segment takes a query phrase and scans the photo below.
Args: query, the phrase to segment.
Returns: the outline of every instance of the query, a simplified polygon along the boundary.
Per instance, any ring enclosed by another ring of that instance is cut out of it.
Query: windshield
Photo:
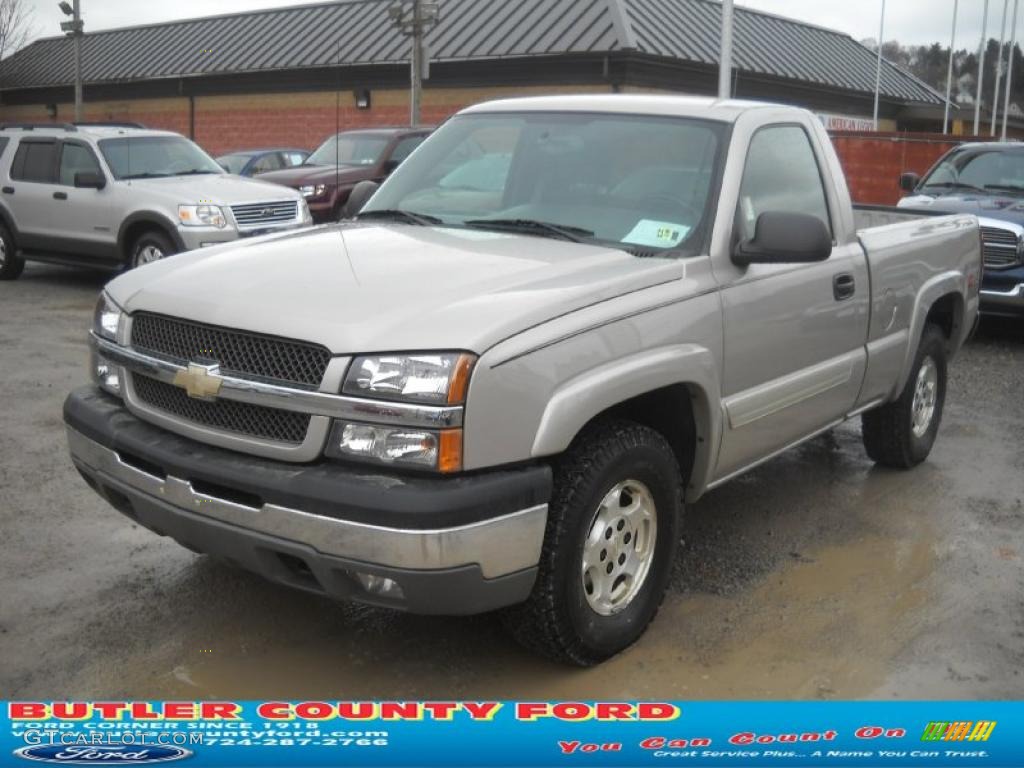
[[[317,165],[332,166],[336,164],[347,165],[373,165],[377,163],[389,142],[389,137],[381,135],[357,133],[344,133],[328,138],[306,161],[306,165]]]
[[[216,158],[216,162],[224,168],[230,173],[235,174],[240,174],[248,163],[252,156],[245,154],[231,154]]]
[[[360,214],[395,212],[419,214],[447,225],[499,230],[517,229],[539,235],[613,244],[633,250],[694,253],[701,248],[720,151],[723,124],[691,119],[579,113],[494,113],[456,116],[432,135],[384,184]]]
[[[921,189],[934,191],[943,188],[972,188],[983,190],[1024,191],[1024,151],[998,148],[977,148],[958,151],[951,154],[938,164],[921,185]]]
[[[116,179],[148,178],[197,174],[221,174],[225,171],[194,143],[180,136],[144,136],[107,139],[99,141],[99,147]]]

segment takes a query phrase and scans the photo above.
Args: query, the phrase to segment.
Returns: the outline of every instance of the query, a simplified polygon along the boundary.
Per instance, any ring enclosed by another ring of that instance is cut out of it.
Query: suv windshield
[[[223,174],[224,170],[194,143],[182,136],[142,136],[105,139],[98,142],[99,147],[116,179],[150,178],[194,174]]]
[[[216,161],[228,172],[234,174],[240,174],[251,159],[253,155],[243,154],[231,154],[216,158]]]
[[[701,248],[719,162],[724,124],[694,119],[607,114],[538,112],[458,115],[437,131],[387,180],[360,214],[411,213],[449,225],[504,231],[515,230],[543,236],[613,244],[631,250],[693,254]]]
[[[959,150],[952,153],[937,165],[920,186],[922,190],[961,189],[1004,191],[1024,191],[1024,150],[990,147]]]
[[[307,159],[305,164],[332,166],[336,164],[347,165],[373,165],[377,163],[390,140],[387,136],[377,134],[343,133],[329,138]]]

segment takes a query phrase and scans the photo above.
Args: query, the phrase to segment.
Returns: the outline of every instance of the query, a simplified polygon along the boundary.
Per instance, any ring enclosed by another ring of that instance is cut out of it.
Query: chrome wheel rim
[[[159,247],[152,245],[145,245],[138,250],[136,259],[136,263],[139,265],[150,263],[164,258],[164,253]]]
[[[932,357],[926,357],[923,361],[917,376],[912,404],[912,430],[915,436],[919,438],[923,437],[930,427],[935,414],[938,388],[938,368]]]
[[[581,571],[583,593],[590,608],[600,615],[609,616],[624,610],[635,598],[644,585],[654,559],[657,530],[657,516],[653,497],[646,485],[630,478],[615,485],[605,496],[597,507],[584,544]]]

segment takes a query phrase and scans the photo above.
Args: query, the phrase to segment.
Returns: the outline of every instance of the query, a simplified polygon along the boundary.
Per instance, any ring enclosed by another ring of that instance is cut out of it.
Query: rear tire
[[[531,595],[525,603],[506,609],[502,615],[504,626],[524,646],[554,660],[580,666],[591,666],[607,659],[633,644],[654,618],[663,599],[677,549],[682,508],[682,478],[674,452],[663,436],[651,428],[619,419],[599,424],[582,434],[555,467],[555,483],[538,575]]]
[[[148,230],[138,237],[133,244],[129,261],[129,266],[133,269],[162,259],[174,254],[176,250],[170,239],[164,234],[156,230]]]
[[[941,421],[946,392],[947,376],[947,340],[941,329],[930,324],[925,327],[908,380],[899,398],[892,402],[866,412],[862,417],[863,442],[869,457],[878,464],[893,468],[908,469],[924,461],[932,449]]]
[[[18,254],[14,239],[6,225],[0,222],[0,280],[15,280],[21,275],[26,262]]]

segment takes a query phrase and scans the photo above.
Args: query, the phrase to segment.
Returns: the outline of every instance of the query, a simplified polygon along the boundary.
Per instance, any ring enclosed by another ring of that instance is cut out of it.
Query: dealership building
[[[336,128],[407,123],[410,40],[395,26],[387,11],[393,0],[345,0],[333,2],[94,32],[83,37],[84,120],[134,121],[187,134],[212,153],[265,145],[314,146]],[[660,91],[710,95],[716,91],[721,5],[713,0],[438,0],[440,19],[427,35],[430,64],[423,97],[423,121],[436,123],[465,105],[497,97],[534,93]],[[737,97],[779,101],[809,107],[835,129],[871,129],[876,73],[876,54],[844,33],[738,7],[735,12],[734,93]],[[0,120],[7,122],[72,121],[74,60],[72,40],[56,36],[35,42],[0,63]],[[925,130],[935,128],[922,116],[941,114],[944,97],[910,74],[883,62],[880,85],[881,130]]]

